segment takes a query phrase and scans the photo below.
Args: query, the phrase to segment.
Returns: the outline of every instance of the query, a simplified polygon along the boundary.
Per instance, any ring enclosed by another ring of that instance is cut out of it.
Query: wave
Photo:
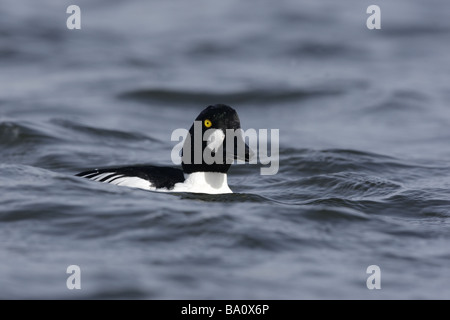
[[[147,135],[137,132],[133,132],[123,131],[115,129],[110,129],[97,127],[93,127],[85,124],[81,124],[70,120],[64,119],[51,119],[50,123],[54,124],[61,129],[67,131],[71,134],[72,138],[80,139],[80,138],[84,139],[88,138],[90,141],[105,142],[105,140],[109,141],[114,140],[114,143],[122,142],[139,141],[147,140],[153,142],[162,142],[157,139]]]
[[[146,102],[187,105],[208,105],[214,102],[226,103],[231,105],[238,104],[247,104],[251,103],[264,104],[271,104],[275,102],[283,102],[296,101],[315,97],[341,95],[344,91],[340,89],[335,88],[331,89],[318,89],[284,89],[278,90],[264,89],[246,90],[226,93],[218,92],[207,92],[180,90],[164,89],[141,89],[124,92],[118,95],[118,99],[128,99],[142,102]]]
[[[24,121],[2,121],[0,124],[0,145],[5,146],[22,145],[26,145],[40,143],[49,143],[61,140],[59,137],[53,135],[47,131],[45,127],[41,127],[36,124],[30,122]]]

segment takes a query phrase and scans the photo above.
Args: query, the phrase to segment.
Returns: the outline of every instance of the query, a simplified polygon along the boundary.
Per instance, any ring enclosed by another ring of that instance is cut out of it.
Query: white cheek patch
[[[215,152],[222,146],[225,138],[225,136],[224,132],[220,129],[208,129],[204,134],[204,141],[208,142],[206,147],[212,151]]]

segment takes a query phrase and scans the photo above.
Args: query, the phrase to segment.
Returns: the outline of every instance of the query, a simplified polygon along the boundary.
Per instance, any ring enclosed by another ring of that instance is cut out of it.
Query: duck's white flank
[[[182,183],[177,183],[171,191],[174,192],[185,192],[200,193],[219,194],[232,193],[232,192],[228,185],[227,180],[227,174],[214,172],[194,172],[186,175],[186,180]]]
[[[107,172],[91,178],[91,180],[101,182],[102,179],[110,177],[102,182],[104,183],[108,183],[120,186],[124,186],[128,187],[141,189],[155,191],[157,188],[153,187],[150,181],[137,177],[127,177],[120,174],[116,174],[113,172]]]

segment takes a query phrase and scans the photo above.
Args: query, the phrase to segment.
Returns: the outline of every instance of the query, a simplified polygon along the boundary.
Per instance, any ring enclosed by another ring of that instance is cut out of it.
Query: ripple
[[[315,220],[350,220],[365,220],[369,219],[369,215],[366,214],[358,210],[353,209],[348,207],[334,207],[330,206],[330,202],[328,199],[328,206],[321,206],[317,205],[315,206],[311,206],[307,212],[307,216]],[[336,199],[335,203],[344,204],[343,200]],[[315,201],[316,205],[322,202],[320,201]]]
[[[280,163],[284,164],[280,166],[280,172],[291,172],[300,173],[302,176],[314,174],[336,173],[345,171],[360,172],[360,171],[369,173],[373,172],[377,173],[413,167],[404,161],[389,156],[362,151],[357,150],[339,149],[326,149],[322,150],[304,149],[297,150],[290,148],[284,149],[283,147],[280,151]]]
[[[401,189],[403,185],[375,176],[370,176],[353,172],[343,172],[335,174],[314,176],[303,179],[299,181],[299,184],[311,190],[312,189],[315,194],[320,194],[326,196],[331,196],[356,199],[354,198],[382,198],[392,194]]]

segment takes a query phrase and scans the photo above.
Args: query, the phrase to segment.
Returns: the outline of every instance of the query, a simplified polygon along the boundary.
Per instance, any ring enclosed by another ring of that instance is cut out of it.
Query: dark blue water
[[[450,86],[450,3],[443,1],[276,1],[97,1],[3,0],[0,4],[0,298],[289,299],[417,299],[450,299]],[[92,182],[73,176],[80,171],[96,167],[142,163],[171,165],[170,153],[176,142],[169,141],[173,129],[187,128],[206,105],[226,102],[238,111],[243,129],[280,129],[280,171],[274,176],[260,176],[260,165],[235,165],[229,172],[230,195],[174,194],[148,192]],[[66,7],[71,4],[79,4],[82,14],[81,30],[66,29]],[[381,30],[366,29],[366,8],[373,3],[381,6]],[[75,264],[81,267],[81,290],[66,289],[66,267]],[[369,290],[366,285],[368,265],[378,265],[381,270],[381,290]]]

